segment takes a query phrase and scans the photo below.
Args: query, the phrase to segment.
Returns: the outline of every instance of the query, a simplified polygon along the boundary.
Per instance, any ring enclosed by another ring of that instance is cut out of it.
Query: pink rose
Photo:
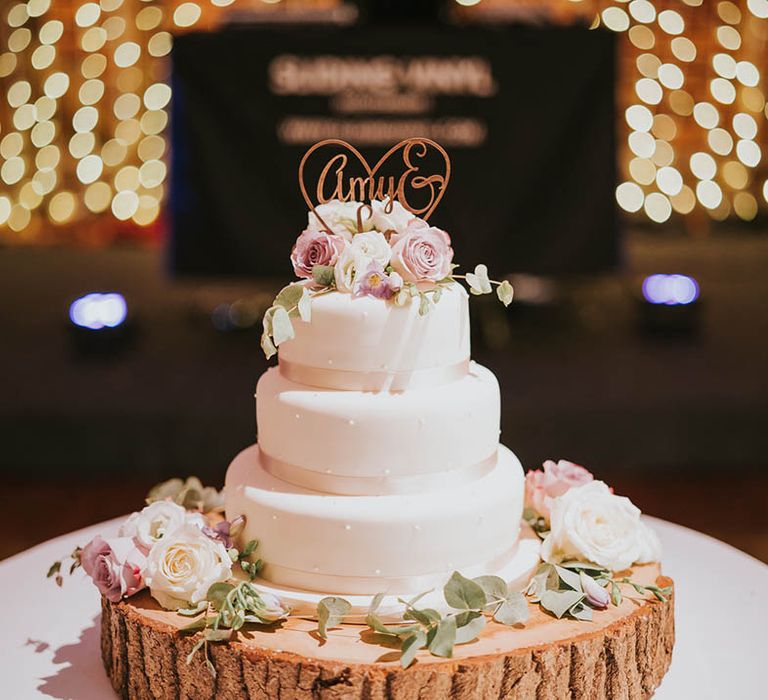
[[[453,256],[450,236],[444,231],[430,226],[421,219],[414,219],[408,225],[403,233],[394,235],[389,239],[392,246],[392,257],[390,263],[393,269],[400,274],[405,281],[410,283],[427,282],[436,282],[450,275]]]
[[[593,480],[593,476],[588,470],[581,466],[566,460],[553,461],[548,460],[543,463],[543,470],[531,470],[526,475],[525,503],[527,507],[531,508],[544,518],[549,519],[551,501],[567,492],[571,488],[585,484]]]
[[[124,597],[130,596],[145,587],[142,574],[147,558],[135,545],[131,537],[119,537],[106,540],[97,536],[84,547],[81,553],[81,561],[83,569],[91,578],[101,593],[112,602],[118,602]]]
[[[298,277],[312,279],[312,270],[315,265],[332,266],[336,263],[340,254],[347,244],[345,240],[339,236],[330,234],[325,231],[317,231],[307,229],[301,233],[296,242],[291,255],[291,259],[295,273]]]

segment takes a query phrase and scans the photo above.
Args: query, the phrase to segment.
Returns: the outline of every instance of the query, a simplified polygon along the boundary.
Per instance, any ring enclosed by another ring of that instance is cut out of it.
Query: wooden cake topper
[[[299,166],[299,183],[302,194],[309,208],[325,229],[331,230],[316,210],[316,206],[336,199],[344,202],[357,201],[370,210],[369,203],[373,200],[387,200],[386,213],[391,213],[395,200],[416,216],[427,220],[443,197],[450,178],[450,160],[445,150],[433,140],[418,137],[404,140],[392,147],[371,167],[358,149],[341,139],[327,139],[314,144],[304,155]],[[310,157],[319,150],[333,147],[334,153],[322,168],[315,189],[315,200],[309,195],[304,178],[305,165]],[[422,175],[420,162],[431,150],[436,151],[444,161],[444,172],[430,175]],[[382,167],[393,157],[402,159],[403,172],[398,176],[381,174]],[[359,175],[350,174],[350,156],[354,157],[362,168]],[[418,205],[412,201],[422,199]]]

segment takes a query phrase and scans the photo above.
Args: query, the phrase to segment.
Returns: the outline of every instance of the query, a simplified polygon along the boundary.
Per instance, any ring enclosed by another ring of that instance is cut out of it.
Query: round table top
[[[663,572],[675,580],[676,643],[671,667],[655,697],[662,699],[696,698],[701,700],[731,697],[743,699],[764,697],[765,631],[768,627],[768,604],[758,596],[768,590],[768,566],[713,538],[675,524],[648,517],[649,523],[657,530],[664,548]],[[0,666],[3,670],[3,696],[11,698],[59,698],[63,700],[98,700],[115,698],[101,663],[99,643],[100,600],[97,591],[81,571],[65,579],[62,590],[44,576],[53,561],[68,555],[76,546],[85,544],[94,534],[112,535],[124,518],[118,518],[45,542],[0,563],[0,618],[3,627],[0,636]]]

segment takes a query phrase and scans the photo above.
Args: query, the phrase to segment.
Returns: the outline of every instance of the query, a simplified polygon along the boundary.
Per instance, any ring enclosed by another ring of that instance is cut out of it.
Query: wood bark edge
[[[670,664],[674,639],[673,597],[666,602],[648,601],[641,603],[631,612],[600,631],[560,640],[542,646],[514,649],[490,655],[415,665],[406,670],[392,664],[349,664],[326,659],[312,659],[285,651],[279,652],[236,642],[225,645],[211,644],[209,653],[217,672],[215,679],[207,669],[199,652],[188,665],[186,659],[197,639],[142,615],[128,603],[102,603],[101,648],[104,665],[117,695],[134,700],[202,700],[210,698],[230,700],[420,700],[449,698],[453,700],[487,700],[493,698],[536,698],[540,700],[571,698],[649,698],[659,685]],[[658,585],[671,585],[671,580],[660,576]]]

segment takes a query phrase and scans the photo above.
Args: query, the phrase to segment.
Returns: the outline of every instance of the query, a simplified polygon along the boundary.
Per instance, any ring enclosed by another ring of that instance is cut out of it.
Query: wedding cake
[[[448,233],[426,221],[445,191],[451,169],[445,151],[428,139],[411,139],[395,146],[372,168],[350,144],[331,140],[311,147],[300,166],[301,189],[309,207],[308,223],[292,247],[291,262],[298,280],[282,289],[264,315],[261,346],[279,361],[259,378],[256,391],[257,443],[241,452],[228,467],[223,494],[193,478],[160,483],[113,536],[97,536],[48,571],[58,581],[82,566],[102,595],[102,659],[113,686],[123,698],[335,698],[430,699],[650,697],[669,666],[674,641],[673,584],[661,574],[659,542],[633,503],[574,462],[549,460],[525,475],[516,455],[499,443],[500,391],[493,373],[470,359],[469,295],[494,294],[506,307],[514,294],[510,282],[491,280],[484,264],[460,275]],[[302,178],[306,158],[326,146],[342,149],[322,168],[313,203]],[[427,155],[442,155],[446,169],[430,176],[422,171]],[[390,155],[399,160],[403,176],[386,178],[378,173]],[[359,175],[348,175],[355,158]]]
[[[263,579],[281,586],[342,594],[416,593],[444,583],[456,568],[475,576],[500,571],[514,555],[523,510],[524,474],[516,456],[499,442],[500,400],[498,382],[491,371],[470,360],[470,328],[467,293],[453,282],[428,314],[420,316],[418,297],[399,307],[384,299],[333,292],[312,302],[311,322],[296,320],[294,338],[279,346],[279,365],[266,371],[257,384],[256,405],[259,444],[241,453],[228,470],[226,482],[226,512],[246,516],[245,539],[259,539]]]

